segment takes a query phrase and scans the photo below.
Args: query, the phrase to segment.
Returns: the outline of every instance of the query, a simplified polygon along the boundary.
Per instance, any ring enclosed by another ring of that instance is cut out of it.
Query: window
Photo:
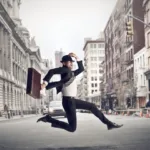
[[[14,58],[14,46],[12,50],[13,56],[13,60]]]
[[[91,86],[94,87],[94,84],[92,82]]]
[[[0,58],[2,58],[2,50],[0,48]],[[2,68],[2,61],[0,61],[0,68]]]
[[[105,59],[103,57],[99,57],[99,61],[103,61]]]
[[[131,60],[131,51],[129,51],[128,54],[128,60]]]
[[[122,49],[120,47],[120,55],[122,53]]]
[[[91,77],[91,81],[95,80],[93,79],[95,78]]]
[[[97,56],[97,51],[95,49],[94,54],[96,54]]]
[[[100,75],[99,79],[100,81],[102,77]]]
[[[150,69],[150,57],[148,57],[148,66]]]
[[[97,92],[97,90],[94,91]]]
[[[136,59],[134,63],[134,64],[136,72],[137,72],[137,70]]]
[[[90,47],[93,48],[93,44],[90,44]]]
[[[129,36],[129,38],[127,35],[126,40],[127,41],[125,42],[130,43],[133,41],[133,36]]]
[[[143,68],[145,66],[145,62],[144,53],[143,56]]]
[[[91,92],[93,95],[94,91],[94,90],[92,90]]]
[[[148,80],[148,84],[149,90],[150,92],[150,80]],[[150,94],[148,95],[150,96]],[[150,98],[150,97],[149,97],[149,98]]]
[[[97,81],[97,77],[95,77],[95,81]]]
[[[133,58],[133,49],[131,49],[131,61]]]
[[[100,74],[104,73],[102,69],[100,69],[99,72]]]
[[[146,23],[149,24],[150,22],[150,10],[149,8],[146,12]]]
[[[94,44],[94,48],[96,48],[96,44]]]
[[[105,44],[101,43],[100,45],[99,43],[99,48],[104,48],[105,46]]]
[[[147,45],[149,49],[150,46],[150,31],[147,35]]]
[[[97,87],[97,83],[95,83],[95,87]]]
[[[94,57],[94,60],[97,61],[97,57]]]

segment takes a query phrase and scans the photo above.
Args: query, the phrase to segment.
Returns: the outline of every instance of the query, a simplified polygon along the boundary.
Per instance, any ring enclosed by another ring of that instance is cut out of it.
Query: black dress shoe
[[[42,121],[43,122],[49,122],[49,119],[52,118],[48,115],[45,116],[40,118],[36,121],[38,122]]]
[[[124,125],[119,125],[115,123],[112,123],[107,125],[108,130],[112,130],[113,129],[122,127]]]

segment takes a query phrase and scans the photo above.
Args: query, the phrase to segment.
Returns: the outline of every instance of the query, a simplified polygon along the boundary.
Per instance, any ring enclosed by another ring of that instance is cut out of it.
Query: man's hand
[[[79,59],[76,54],[72,53],[69,53],[70,56],[73,57],[78,61]]]
[[[46,84],[44,82],[42,85],[41,83],[41,88],[40,93],[42,96],[46,96],[45,90]]]
[[[42,84],[41,85],[41,90],[43,90],[46,86],[46,84],[44,83]]]

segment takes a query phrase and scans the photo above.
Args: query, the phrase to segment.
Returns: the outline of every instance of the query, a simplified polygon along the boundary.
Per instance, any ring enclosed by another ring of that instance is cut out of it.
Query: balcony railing
[[[129,80],[126,76],[123,80],[122,78],[122,83],[128,83],[129,81]]]
[[[129,59],[131,60],[126,60],[125,63],[125,65],[129,65],[133,64],[133,59]]]
[[[119,25],[119,20],[118,22],[117,19],[113,25],[113,31],[115,31]]]
[[[116,71],[116,77],[120,77],[121,74],[120,71]]]
[[[130,47],[133,43],[133,41],[126,41],[126,48]]]
[[[150,74],[150,65],[146,70],[144,74],[147,76]]]

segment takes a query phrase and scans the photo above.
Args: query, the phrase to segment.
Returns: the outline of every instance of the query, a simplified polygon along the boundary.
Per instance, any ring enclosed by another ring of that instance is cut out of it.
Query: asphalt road
[[[77,116],[78,120],[78,124],[77,131],[73,133],[70,133],[64,130],[52,128],[49,123],[36,123],[37,117],[30,118],[22,120],[17,120],[6,122],[0,122],[0,150],[29,150],[27,149],[34,150],[133,150],[150,150],[150,119],[142,118],[130,117],[112,116],[108,116],[111,120],[117,123],[123,123],[124,125],[122,128],[108,131],[105,125],[100,122],[96,117],[91,114],[81,114],[79,112]],[[67,120],[63,118],[58,118],[65,121]]]

